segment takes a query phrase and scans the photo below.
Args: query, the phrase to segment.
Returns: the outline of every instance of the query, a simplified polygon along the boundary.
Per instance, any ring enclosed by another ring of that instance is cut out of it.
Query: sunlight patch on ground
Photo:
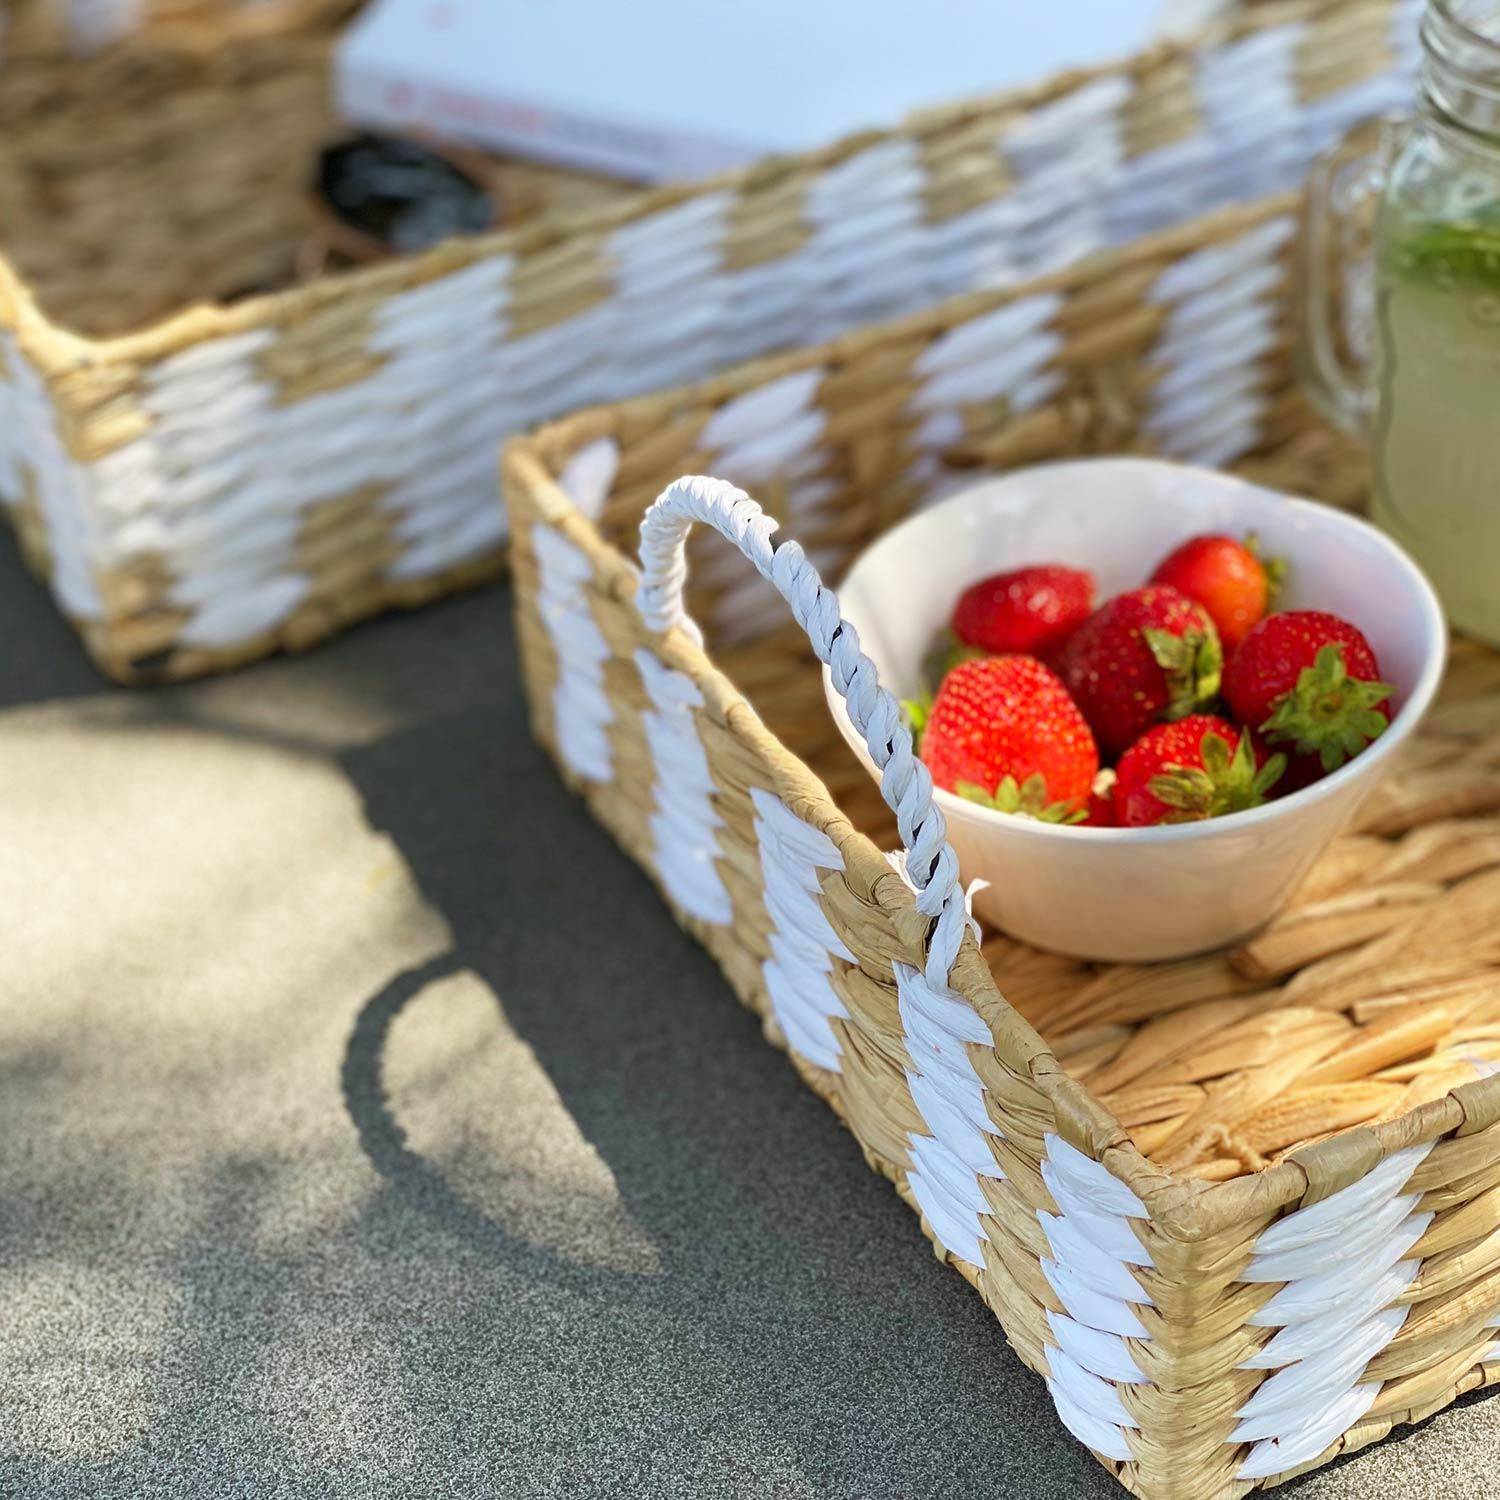
[[[655,1247],[632,1221],[610,1168],[581,1132],[539,1058],[507,1021],[500,1000],[481,977],[466,971],[432,983],[400,1011],[384,1050],[384,1080],[390,1109],[407,1134],[407,1146],[439,1171],[452,1189],[479,1212],[519,1238],[577,1263],[652,1275],[661,1269]]]

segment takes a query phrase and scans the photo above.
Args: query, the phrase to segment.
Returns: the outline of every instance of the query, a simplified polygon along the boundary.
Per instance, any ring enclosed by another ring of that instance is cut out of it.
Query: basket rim
[[[201,300],[136,329],[103,336],[84,335],[44,310],[0,245],[0,329],[9,329],[42,375],[56,379],[83,366],[152,363],[202,343],[269,326],[292,324],[351,294],[376,300],[421,286],[487,258],[510,253],[524,259],[586,236],[598,237],[689,200],[716,193],[745,194],[772,190],[793,177],[822,172],[875,145],[905,137],[919,142],[993,115],[997,126],[1098,80],[1117,76],[1138,81],[1191,58],[1206,46],[1227,44],[1275,26],[1345,12],[1350,0],[1275,0],[1214,21],[1192,33],[1101,64],[1059,71],[1037,82],[915,111],[888,126],[858,131],[806,153],[774,155],[708,178],[646,190],[619,203],[545,213],[538,221],[477,236],[452,238],[420,254],[323,274],[311,281],[225,304]],[[282,6],[237,30],[233,39],[280,34],[292,37],[326,33],[329,0],[285,0],[296,20],[277,25]],[[205,26],[184,20],[165,28],[150,44],[184,52],[201,52],[213,45]],[[1357,10],[1388,10],[1392,0],[1358,0]],[[126,40],[121,49],[141,46]]]
[[[970,936],[954,967],[954,986],[1003,1028],[1029,1059],[1034,1079],[1078,1141],[1088,1141],[1098,1159],[1145,1202],[1154,1223],[1172,1238],[1191,1243],[1330,1195],[1405,1146],[1500,1129],[1500,1074],[1465,1083],[1393,1120],[1344,1130],[1270,1167],[1216,1184],[1181,1175],[1146,1158],[1086,1085],[1070,1078],[1043,1038],[1005,999]],[[1011,301],[1090,283],[1181,247],[1200,246],[1206,237],[1268,221],[1295,208],[1298,195],[1290,194],[1225,209],[1091,258],[1046,278],[949,300],[903,319],[855,331],[821,345],[752,361],[706,380],[622,402],[588,408],[513,437],[503,446],[500,463],[503,490],[523,487],[547,523],[560,527],[594,564],[600,584],[622,599],[632,599],[639,574],[635,564],[575,505],[556,477],[563,459],[599,438],[615,438],[646,417],[682,404],[714,404],[788,374],[819,366],[834,367],[873,347],[936,332]],[[684,632],[655,637],[661,650],[703,689],[706,700],[724,713],[736,712],[736,729],[753,735],[780,782],[824,815],[825,830],[847,858],[852,854],[868,868],[884,858],[869,837],[851,824],[817,775],[764,725],[744,694]],[[909,925],[916,907],[910,891],[893,873],[878,895],[895,919]]]

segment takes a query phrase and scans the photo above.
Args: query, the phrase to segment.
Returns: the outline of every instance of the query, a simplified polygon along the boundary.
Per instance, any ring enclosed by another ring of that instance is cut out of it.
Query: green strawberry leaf
[[[933,693],[939,688],[949,672],[965,661],[985,657],[988,653],[959,641],[952,631],[946,629],[940,633],[922,660],[922,677]]]
[[[1257,771],[1250,734],[1242,733],[1232,757],[1226,741],[1218,734],[1208,733],[1201,739],[1202,768],[1189,768],[1174,763],[1148,781],[1148,790],[1173,811],[1163,820],[1172,823],[1219,817],[1260,806],[1286,768],[1286,756],[1279,754],[1273,756]]]
[[[931,692],[923,691],[914,698],[898,700],[903,719],[912,737],[914,750],[920,751],[921,740],[932,711],[934,700]]]
[[[1039,772],[1034,772],[1020,785],[1013,776],[1005,776],[991,793],[973,782],[958,782],[953,790],[964,799],[1000,812],[1054,824],[1071,824],[1081,822],[1087,815],[1086,811],[1069,802],[1049,802],[1045,780]]]
[[[1277,701],[1271,714],[1261,726],[1261,733],[1272,743],[1289,745],[1297,755],[1317,755],[1324,772],[1331,772],[1359,753],[1386,729],[1389,720],[1377,707],[1396,691],[1391,684],[1349,677],[1342,645],[1332,642],[1319,649],[1312,666],[1303,669],[1294,687]]]
[[[1210,621],[1205,629],[1190,629],[1180,635],[1155,627],[1143,629],[1143,638],[1166,679],[1169,699],[1164,717],[1171,722],[1200,710],[1214,699],[1219,691],[1223,662],[1222,651],[1217,632]]]
[[[1262,566],[1266,579],[1267,590],[1266,594],[1265,613],[1271,613],[1276,601],[1285,584],[1288,571],[1288,560],[1283,556],[1264,557],[1257,532],[1249,532],[1244,539],[1245,548]]]

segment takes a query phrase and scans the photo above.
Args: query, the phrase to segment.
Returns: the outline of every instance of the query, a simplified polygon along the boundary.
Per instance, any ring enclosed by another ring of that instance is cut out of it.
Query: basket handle
[[[705,522],[733,543],[784,598],[820,660],[824,662],[881,775],[881,795],[895,813],[918,910],[935,920],[929,936],[926,975],[935,986],[945,986],[969,922],[956,856],[947,840],[944,816],[933,803],[931,774],[919,759],[895,698],[880,685],[875,664],[862,653],[856,629],[840,614],[838,602],[794,540],[772,546],[771,535],[779,525],[748,494],[723,480],[686,475],[667,487],[647,510],[641,524],[639,607],[650,629],[663,633],[680,626],[701,646],[701,632],[684,611],[685,541],[694,522]]]

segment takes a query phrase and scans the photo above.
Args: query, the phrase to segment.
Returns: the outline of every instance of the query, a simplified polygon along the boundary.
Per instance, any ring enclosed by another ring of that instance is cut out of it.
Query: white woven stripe
[[[1121,1337],[1148,1337],[1133,1307],[1152,1304],[1149,1296],[1128,1268],[1132,1264],[1149,1264],[1149,1258],[1124,1219],[1145,1216],[1144,1209],[1132,1192],[1097,1163],[1055,1135],[1047,1135],[1043,1174],[1062,1213],[1058,1216],[1038,1214],[1054,1254],[1041,1267],[1071,1317],[1087,1328]],[[1104,1229],[1098,1221],[1122,1221]]]
[[[822,873],[842,870],[845,864],[835,844],[824,834],[797,817],[777,797],[759,788],[751,788],[766,910],[772,921],[771,954],[761,968],[772,1010],[790,1046],[809,1061],[832,1072],[841,1070],[841,1048],[829,1023],[832,1017],[847,1017],[847,1011],[829,981],[835,958],[851,964],[856,959],[825,917],[819,899]]]
[[[1251,1325],[1280,1329],[1266,1347],[1241,1367],[1272,1370],[1242,1405],[1229,1443],[1252,1445],[1238,1472],[1239,1479],[1261,1479],[1314,1459],[1373,1404],[1381,1385],[1360,1378],[1371,1360],[1385,1348],[1405,1324],[1410,1309],[1396,1300],[1419,1272],[1419,1261],[1407,1257],[1433,1221],[1433,1213],[1416,1211],[1421,1195],[1402,1191],[1432,1146],[1412,1146],[1386,1159],[1363,1178],[1314,1205],[1288,1215],[1262,1232],[1243,1278],[1248,1283],[1282,1283],[1280,1290],[1248,1320]]]
[[[1196,61],[1196,79],[1216,157],[1204,181],[1205,207],[1272,194],[1294,179],[1305,165],[1298,116],[1299,103],[1293,73],[1294,62],[1307,33],[1304,23],[1296,23],[1265,29],[1235,42],[1201,53]]]
[[[619,466],[620,452],[618,444],[612,438],[601,438],[578,449],[570,456],[558,478],[559,484],[580,513],[592,520],[601,514]]]
[[[778,431],[815,410],[814,403],[817,390],[824,373],[821,368],[812,368],[770,381],[728,401],[714,412],[705,425],[700,437],[702,447],[716,455],[735,450]]]
[[[572,771],[590,780],[605,781],[613,777],[612,754],[607,728],[614,720],[614,711],[604,688],[603,668],[612,653],[588,607],[585,586],[593,571],[585,554],[555,530],[539,525],[532,529],[531,538],[539,569],[538,609],[551,640],[557,665],[557,681],[553,691],[554,733],[559,752]]]
[[[1165,454],[1193,462],[1217,466],[1249,450],[1256,443],[1267,404],[1260,359],[1279,339],[1280,297],[1284,279],[1277,261],[1296,226],[1287,218],[1263,224],[1225,244],[1216,245],[1174,263],[1157,279],[1150,296],[1169,307],[1167,319],[1153,346],[1150,360],[1163,373],[1152,389],[1143,427]]]
[[[719,851],[715,832],[723,823],[713,804],[716,788],[692,711],[703,703],[702,691],[686,675],[665,667],[654,654],[639,648],[634,657],[652,706],[643,712],[643,724],[654,767],[653,796],[655,805],[649,821],[654,841],[654,864],[668,894],[687,913],[715,924],[729,923],[733,916],[732,904],[715,864]]]
[[[1015,263],[1021,276],[1043,274],[1106,244],[1112,191],[1123,157],[1118,111],[1131,92],[1126,78],[1113,76],[1087,82],[1064,96],[1021,117],[1006,127],[1000,141],[1003,154],[1017,174],[1018,182],[1010,197],[1020,212],[1014,235]]]
[[[1061,336],[1047,326],[1063,300],[1058,294],[1045,294],[1008,303],[946,333],[927,348],[914,364],[914,372],[924,380],[910,403],[917,412],[929,413],[1010,397],[1021,387],[1033,381],[1062,347]]]
[[[965,1049],[970,1042],[992,1047],[994,1039],[982,1018],[944,983],[936,986],[921,972],[899,963],[894,966],[905,1046],[911,1065],[905,1077],[928,1134],[911,1133],[908,1137],[913,1166],[907,1173],[910,1189],[943,1247],[973,1264],[983,1265],[982,1242],[988,1238],[980,1219],[991,1210],[977,1178],[1004,1178],[985,1137],[999,1133],[985,1110],[983,1085]]]
[[[1071,1433],[1093,1451],[1109,1459],[1128,1461],[1134,1457],[1122,1429],[1096,1417],[1074,1400],[1063,1381],[1049,1376],[1046,1383],[1060,1420]]]
[[[1122,1384],[1137,1384],[1150,1383],[1141,1370],[1126,1340],[1116,1335],[1088,1327],[1063,1314],[1048,1310],[1047,1318],[1056,1342],[1083,1368],[1103,1378]]]
[[[1355,1385],[1327,1402],[1288,1417],[1286,1426],[1280,1436],[1256,1443],[1236,1474],[1238,1478],[1247,1480],[1267,1477],[1311,1461],[1367,1413],[1378,1396],[1381,1386],[1376,1382]]]
[[[1129,1267],[1153,1263],[1129,1220],[1147,1216],[1138,1197],[1101,1165],[1053,1133],[1047,1135],[1041,1168],[1044,1181],[1060,1213],[1037,1213],[1052,1253],[1041,1268],[1066,1311],[1047,1313],[1056,1346],[1048,1347],[1049,1388],[1060,1418],[1073,1434],[1106,1457],[1124,1460],[1134,1457],[1124,1432],[1139,1425],[1123,1404],[1116,1386],[1148,1383],[1125,1340],[1149,1338],[1135,1308],[1152,1305],[1151,1298]]]
[[[56,415],[43,382],[22,353],[14,338],[0,329],[0,500],[15,504],[25,495],[28,475],[51,557],[51,586],[62,607],[74,617],[96,619],[103,612],[90,563],[90,489],[93,481],[87,468],[72,461],[59,434]]]

